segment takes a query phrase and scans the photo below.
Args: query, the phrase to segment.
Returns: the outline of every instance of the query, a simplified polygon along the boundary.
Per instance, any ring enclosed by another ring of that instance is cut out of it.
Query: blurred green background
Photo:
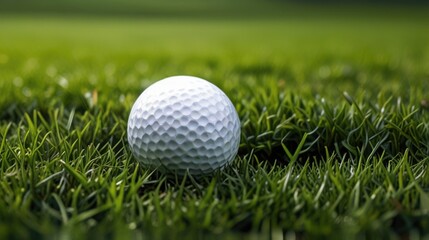
[[[220,84],[224,88],[233,88],[233,82],[243,82],[251,86],[267,81],[283,82],[287,89],[305,95],[319,95],[335,99],[342,96],[343,90],[354,94],[364,91],[368,97],[375,97],[380,91],[397,96],[423,98],[422,93],[429,92],[429,57],[428,4],[424,1],[372,1],[359,4],[351,1],[260,1],[256,0],[214,1],[195,0],[175,1],[160,0],[93,1],[1,0],[0,5],[0,89],[12,94],[0,96],[0,105],[3,117],[12,115],[16,107],[29,111],[41,106],[47,106],[54,100],[75,105],[82,105],[82,95],[95,89],[104,89],[99,99],[131,99],[151,82],[168,76],[182,74],[200,76]],[[68,84],[67,93],[63,92],[61,82],[66,80]],[[416,88],[420,89],[418,93],[409,94]]]
[[[57,82],[60,75],[73,82],[78,82],[90,89],[97,88],[96,83],[110,78],[130,82],[129,86],[150,76],[151,80],[177,74],[193,74],[217,81],[236,73],[238,77],[250,83],[255,76],[262,82],[264,75],[286,80],[290,87],[307,82],[300,90],[329,95],[337,91],[357,91],[356,85],[370,92],[376,93],[381,89],[399,94],[411,87],[410,82],[422,82],[422,88],[427,88],[429,49],[429,14],[427,1],[367,1],[363,4],[350,1],[265,1],[252,0],[218,1],[193,0],[177,1],[160,0],[93,1],[1,0],[0,5],[0,76],[9,83],[3,83],[6,89],[14,89],[13,79],[19,78],[18,87],[38,79],[41,85]],[[141,90],[118,86],[125,92],[136,92]],[[100,69],[107,69],[111,76],[100,76]],[[88,81],[87,77],[96,75],[98,80]],[[9,102],[11,98],[0,98],[0,103]],[[23,98],[17,95],[14,101],[19,102]],[[386,86],[384,78],[388,78],[390,84]],[[373,78],[368,76],[382,72]]]
[[[412,0],[408,1],[400,0],[394,0],[390,1],[384,0],[369,1],[335,0],[322,1],[318,0],[307,0],[303,1],[291,0],[234,0],[230,1],[224,0],[213,1],[203,0],[184,0],[180,1],[160,0],[126,0],[122,1],[114,0],[94,0],[90,1],[80,0],[65,0],[61,1],[43,0],[36,1],[32,0],[1,0],[2,5],[0,12],[9,13],[70,14],[87,15],[120,15],[152,17],[239,17],[247,16],[248,17],[280,17],[302,15],[314,15],[325,11],[331,14],[341,14],[345,11],[349,13],[350,8],[354,12],[365,9],[373,14],[386,14],[386,10],[394,8],[399,13],[408,8],[415,8],[427,13],[428,1],[422,0]],[[311,14],[304,14],[310,10]]]

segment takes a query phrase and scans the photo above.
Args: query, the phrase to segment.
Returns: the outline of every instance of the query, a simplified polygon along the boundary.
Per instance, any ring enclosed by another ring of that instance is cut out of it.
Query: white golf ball
[[[240,123],[237,112],[229,99],[219,88],[207,81],[200,78],[189,76],[175,76],[158,81],[146,89],[139,97],[134,104],[129,117],[127,131],[128,139],[133,155],[143,165],[150,168],[157,168],[163,171],[173,172],[179,175],[184,175],[188,170],[190,174],[196,175],[207,174],[224,167],[234,159],[238,150],[240,139]]]

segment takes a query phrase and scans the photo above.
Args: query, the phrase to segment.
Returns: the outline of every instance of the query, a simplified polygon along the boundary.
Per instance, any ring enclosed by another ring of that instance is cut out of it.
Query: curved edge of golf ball
[[[223,91],[213,84],[203,79],[190,76],[172,76],[156,82],[143,91],[134,104],[129,116],[127,129],[128,139],[133,155],[144,166],[150,168],[156,168],[164,172],[172,172],[182,176],[187,172],[193,175],[208,174],[221,169],[233,161],[238,151],[240,140],[240,120],[233,104]]]

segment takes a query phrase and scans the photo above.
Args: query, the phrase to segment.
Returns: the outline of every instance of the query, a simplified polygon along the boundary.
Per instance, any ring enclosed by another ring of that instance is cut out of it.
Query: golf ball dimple
[[[148,87],[138,98],[133,106],[128,120],[127,133],[131,150],[136,159],[144,166],[183,175],[187,172],[194,175],[207,174],[224,167],[234,159],[238,150],[240,139],[240,123],[237,112],[229,99],[218,87],[203,79],[190,76],[174,76],[159,81]]]

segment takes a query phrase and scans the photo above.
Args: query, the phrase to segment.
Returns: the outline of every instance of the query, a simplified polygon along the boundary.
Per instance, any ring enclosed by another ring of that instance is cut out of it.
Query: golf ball
[[[191,174],[196,175],[207,174],[224,167],[234,159],[238,150],[240,139],[240,123],[237,112],[228,97],[218,87],[203,79],[190,76],[175,76],[163,79],[148,87],[138,98],[133,106],[129,117],[127,129],[128,141],[133,154],[142,165],[151,168],[156,168],[162,171],[173,172],[179,175],[184,175],[187,171]]]

